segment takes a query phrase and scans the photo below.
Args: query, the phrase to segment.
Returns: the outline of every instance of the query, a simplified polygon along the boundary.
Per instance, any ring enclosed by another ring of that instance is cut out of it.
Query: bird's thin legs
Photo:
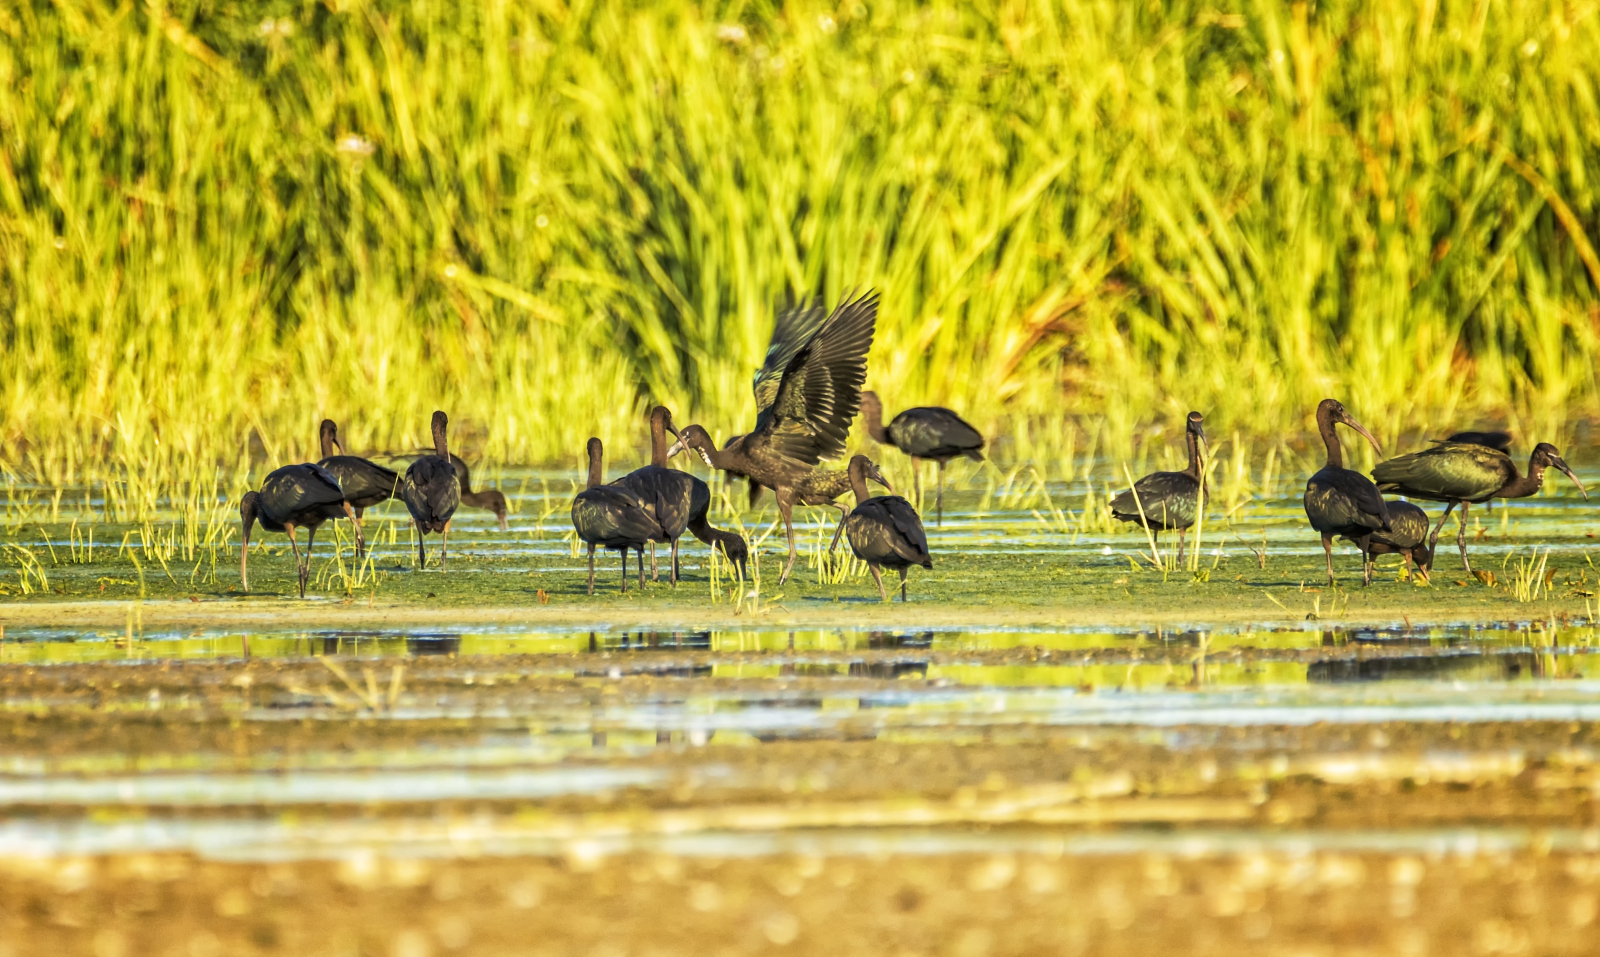
[[[441,572],[446,571],[446,566],[448,547],[448,539],[453,518],[452,520],[447,520],[444,526],[441,553]]]
[[[918,508],[921,508],[920,467],[920,462],[917,457],[911,456],[911,463],[913,474],[913,497]]]
[[[828,550],[830,555],[835,551],[845,526],[845,522],[849,514],[849,510],[846,506],[835,503],[834,506],[840,509],[840,518]]]
[[[637,560],[638,570],[638,582],[639,588],[642,592],[645,583],[644,576],[644,551],[641,546],[638,550]]]
[[[350,519],[354,528],[356,539],[356,557],[358,561],[364,558],[364,537],[360,517],[360,510],[355,509],[346,501],[343,505],[346,514]]]
[[[588,547],[588,576],[587,585],[588,595],[592,596],[594,593],[595,571],[595,566],[594,562],[596,546],[591,543]]]
[[[1328,584],[1332,585],[1335,581],[1331,556],[1332,536],[1326,532],[1322,534],[1322,542],[1325,553],[1328,579]]]
[[[1430,550],[1436,548],[1438,539],[1442,530],[1443,525],[1454,508],[1457,503],[1453,502],[1448,502],[1445,510],[1438,523],[1432,531],[1429,541]]]
[[[869,568],[877,584],[880,594],[880,601],[888,601],[884,585],[881,571],[878,565],[874,564],[869,564]]]
[[[304,598],[304,580],[301,574],[301,557],[298,548],[295,532],[295,526],[291,524],[286,525],[286,530],[291,543],[295,560],[297,576],[297,581],[299,585],[300,597]]]
[[[908,569],[904,567],[899,569],[901,598],[903,604],[907,601],[907,585]]]
[[[1186,528],[1178,528],[1178,535],[1179,540],[1176,561],[1181,569],[1184,560],[1186,543]]]
[[[780,511],[786,530],[788,545],[788,559],[784,569],[778,581],[779,586],[783,585],[788,577],[796,560],[797,550],[792,522],[792,503],[779,500]]]
[[[1370,534],[1357,537],[1356,543],[1362,554],[1363,568],[1363,580],[1365,586],[1371,586],[1371,574],[1374,558],[1370,551]]]
[[[936,495],[936,527],[942,527],[942,506],[943,474],[945,467],[945,460],[937,460],[937,466],[936,468],[938,485]]]
[[[656,542],[650,541],[650,579],[653,583],[659,581],[659,577],[657,565],[656,546]]]
[[[426,556],[424,534],[421,526],[413,518],[413,527],[417,536],[418,550],[418,563],[417,567],[419,571],[425,569]]]
[[[1462,502],[1461,511],[1459,516],[1458,545],[1464,568],[1470,574],[1472,570],[1467,556],[1466,539],[1466,530],[1469,508],[1469,503]]]
[[[629,549],[625,545],[621,550],[622,565],[621,574],[621,586],[623,595],[627,593],[628,580],[626,568]]]
[[[674,588],[678,584],[679,576],[679,564],[678,559],[679,539],[672,539],[671,556],[670,583]]]
[[[305,560],[305,569],[301,576],[301,585],[302,597],[304,597],[304,590],[309,577],[309,572],[312,561],[312,554],[317,526],[313,525],[308,527],[308,545]]]

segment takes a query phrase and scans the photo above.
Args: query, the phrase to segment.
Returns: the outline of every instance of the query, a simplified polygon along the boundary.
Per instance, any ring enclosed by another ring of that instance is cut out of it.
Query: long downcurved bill
[[[1583,484],[1577,477],[1564,460],[1558,458],[1553,460],[1552,464],[1565,474],[1575,485],[1586,500],[1588,499],[1587,492]]]
[[[1369,441],[1379,456],[1384,454],[1381,446],[1374,436],[1363,426],[1352,417],[1347,414],[1340,420],[1346,425],[1353,429]]]

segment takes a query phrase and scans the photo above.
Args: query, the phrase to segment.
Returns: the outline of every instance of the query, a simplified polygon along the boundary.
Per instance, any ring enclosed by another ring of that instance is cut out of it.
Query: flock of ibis
[[[752,504],[766,488],[774,492],[789,551],[778,584],[789,578],[797,553],[792,514],[795,505],[838,508],[841,516],[830,553],[843,534],[886,598],[882,569],[898,570],[903,602],[911,566],[933,567],[922,520],[911,502],[898,495],[871,458],[857,454],[842,471],[820,464],[843,453],[851,424],[860,411],[871,439],[910,455],[919,500],[921,460],[937,463],[936,519],[942,523],[943,467],[953,458],[982,459],[984,436],[949,409],[935,407],[907,408],[884,425],[882,403],[864,386],[877,315],[876,293],[847,298],[829,313],[819,300],[790,306],[779,313],[764,363],[754,378],[755,427],[718,447],[698,423],[677,428],[667,407],[656,406],[649,415],[651,463],[607,483],[601,442],[587,441],[588,481],[570,507],[574,532],[588,547],[588,593],[594,593],[596,549],[615,550],[622,556],[622,591],[628,588],[628,553],[636,553],[639,586],[643,588],[646,547],[656,579],[656,545],[670,546],[669,580],[677,584],[679,541],[686,532],[723,554],[744,576],[749,551],[743,537],[709,524],[710,490],[703,480],[669,465],[674,456],[690,450],[712,468],[746,480]],[[1538,444],[1523,475],[1507,453],[1509,436],[1501,432],[1459,432],[1425,450],[1380,462],[1369,477],[1345,467],[1336,425],[1350,427],[1383,454],[1377,440],[1335,399],[1324,399],[1315,413],[1327,463],[1307,481],[1303,503],[1312,527],[1321,534],[1330,584],[1334,579],[1331,543],[1336,535],[1356,544],[1363,556],[1363,580],[1369,585],[1375,556],[1398,553],[1426,579],[1441,529],[1453,509],[1460,507],[1458,545],[1468,572],[1465,528],[1469,505],[1536,494],[1551,466],[1564,472],[1587,498],[1588,493],[1552,445]],[[492,510],[506,529],[506,500],[498,490],[472,491],[467,465],[448,451],[446,414],[436,410],[431,423],[433,448],[401,473],[343,451],[334,422],[321,422],[321,461],[280,467],[242,498],[241,581],[248,591],[247,554],[253,524],[288,535],[294,549],[300,594],[304,597],[316,529],[328,519],[347,518],[354,524],[358,557],[364,551],[361,512],[391,497],[404,501],[418,535],[418,568],[427,564],[426,534],[441,534],[440,571],[445,570],[451,520],[460,504]],[[1201,413],[1190,412],[1185,427],[1188,467],[1145,475],[1108,504],[1114,519],[1178,533],[1180,561],[1187,532],[1208,500],[1202,457],[1206,442]],[[1384,499],[1384,493],[1446,504],[1437,526],[1412,502]],[[308,532],[304,557],[297,546],[296,528]],[[891,494],[872,496],[868,482],[885,487]],[[848,492],[854,495],[854,508],[837,501]]]

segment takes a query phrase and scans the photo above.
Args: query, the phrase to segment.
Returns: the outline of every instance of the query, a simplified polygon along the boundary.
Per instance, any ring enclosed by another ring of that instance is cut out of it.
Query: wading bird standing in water
[[[460,502],[460,486],[448,452],[446,433],[448,420],[444,411],[434,411],[431,424],[435,454],[421,457],[409,466],[402,481],[400,496],[408,508],[418,535],[418,568],[423,568],[426,562],[425,535],[430,532],[443,533],[440,568],[442,572],[446,570],[449,531],[452,518]]]
[[[460,486],[460,504],[466,506],[491,511],[496,515],[499,530],[503,532],[508,530],[508,505],[504,494],[496,489],[484,489],[475,491],[471,488],[469,466],[457,455],[451,452],[450,459]]]
[[[676,586],[679,577],[678,556],[680,537],[687,530],[709,546],[722,548],[725,554],[743,573],[746,549],[743,539],[736,534],[716,529],[708,523],[710,492],[705,482],[687,472],[668,467],[666,432],[677,435],[668,409],[657,405],[650,415],[652,463],[615,480],[612,484],[624,488],[655,517],[663,537],[651,539],[651,580],[657,580],[654,546],[656,541],[671,542],[670,582]]]
[[[355,524],[358,552],[364,548],[361,530],[351,506],[346,500],[335,476],[321,466],[306,463],[279,468],[266,475],[260,491],[248,491],[241,500],[241,585],[248,593],[247,559],[252,527],[258,521],[265,530],[288,534],[295,555],[299,596],[304,599],[316,529],[326,520],[348,517]],[[299,551],[295,531],[298,527],[308,529],[308,543],[303,562]]]
[[[1364,584],[1371,584],[1371,556],[1369,540],[1373,532],[1391,530],[1387,505],[1377,487],[1361,473],[1343,467],[1342,449],[1335,431],[1335,424],[1344,424],[1364,436],[1381,456],[1382,451],[1376,439],[1346,411],[1339,401],[1329,398],[1320,402],[1316,414],[1318,429],[1326,447],[1327,463],[1308,480],[1304,494],[1304,507],[1313,528],[1320,532],[1325,553],[1329,585],[1334,582],[1331,554],[1333,535],[1343,536],[1356,543],[1362,552]]]
[[[1445,512],[1430,536],[1429,549],[1435,548],[1443,524],[1457,504],[1461,506],[1458,545],[1465,570],[1470,571],[1465,535],[1469,505],[1485,503],[1494,498],[1520,498],[1534,495],[1541,489],[1546,468],[1554,467],[1565,473],[1587,500],[1587,491],[1553,445],[1541,442],[1533,450],[1526,475],[1519,475],[1516,465],[1505,452],[1479,444],[1467,442],[1447,442],[1418,452],[1400,456],[1378,464],[1372,471],[1380,489],[1407,497],[1446,502]]]
[[[1116,496],[1109,504],[1113,517],[1123,522],[1134,522],[1155,530],[1177,530],[1179,535],[1178,562],[1182,563],[1186,530],[1195,523],[1203,500],[1208,501],[1208,492],[1204,487],[1200,449],[1206,442],[1201,413],[1193,411],[1187,416],[1186,435],[1188,465],[1183,471],[1156,471],[1139,479],[1131,489]]]
[[[1402,556],[1409,575],[1413,562],[1424,580],[1429,580],[1433,557],[1433,548],[1427,543],[1430,521],[1421,508],[1406,501],[1385,501],[1391,528],[1385,532],[1373,532],[1369,537],[1365,554],[1370,561],[1382,554],[1398,554]],[[1359,543],[1356,538],[1345,536],[1346,540]]]
[[[755,380],[758,410],[755,430],[731,440],[719,451],[701,425],[685,426],[669,456],[684,447],[695,450],[709,466],[741,475],[774,490],[786,531],[789,554],[778,584],[785,582],[798,554],[791,517],[800,485],[820,459],[840,454],[859,405],[867,354],[873,339],[877,309],[877,295],[870,293],[841,303],[824,321],[814,321],[820,307],[792,307],[778,318],[767,359]]]
[[[920,500],[920,460],[929,459],[937,462],[936,525],[942,526],[942,502],[943,474],[947,461],[962,456],[981,462],[984,436],[950,409],[939,407],[916,407],[902,411],[885,426],[882,422],[882,405],[875,392],[867,391],[861,395],[861,409],[867,431],[876,442],[893,446],[910,456],[913,472],[913,494]]]
[[[317,464],[334,476],[353,510],[354,521],[358,529],[364,510],[392,497],[399,491],[400,478],[397,473],[367,459],[345,454],[339,439],[336,424],[332,419],[323,419],[319,428],[319,442],[321,459]],[[357,558],[362,557],[364,549],[358,547]]]
[[[898,569],[902,602],[907,601],[907,577],[909,567],[915,565],[930,569],[932,565],[925,534],[920,518],[911,503],[897,495],[869,497],[866,482],[868,478],[887,485],[876,465],[862,454],[851,458],[848,474],[858,505],[845,519],[845,529],[851,547],[856,557],[867,563],[880,590],[880,600],[887,600],[880,565]]]
[[[594,557],[596,547],[619,550],[622,558],[622,592],[627,592],[626,562],[629,549],[638,551],[640,589],[644,587],[643,567],[644,559],[643,549],[648,542],[668,540],[654,513],[638,501],[630,490],[617,484],[603,484],[603,447],[599,438],[591,437],[586,444],[589,467],[587,487],[575,496],[571,510],[573,526],[580,539],[588,544],[588,594],[594,594]]]

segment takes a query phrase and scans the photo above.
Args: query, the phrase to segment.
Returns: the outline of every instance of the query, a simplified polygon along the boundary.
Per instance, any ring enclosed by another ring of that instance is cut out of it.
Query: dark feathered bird
[[[666,434],[677,435],[668,409],[659,405],[652,410],[650,419],[652,463],[615,480],[612,484],[623,487],[656,518],[663,537],[652,540],[652,580],[656,578],[654,547],[656,541],[671,542],[670,580],[675,585],[678,580],[678,560],[679,540],[685,531],[690,531],[703,542],[713,547],[721,547],[726,555],[739,566],[742,574],[745,551],[743,539],[736,535],[713,528],[708,521],[710,493],[705,483],[691,474],[668,466]]]
[[[431,424],[435,454],[421,457],[411,464],[404,474],[400,496],[408,508],[418,535],[419,569],[426,563],[425,534],[432,532],[443,533],[440,570],[446,570],[448,539],[451,520],[461,500],[460,487],[447,447],[447,415],[441,411],[434,411]]]
[[[654,514],[638,501],[626,487],[603,483],[603,448],[599,439],[591,437],[587,444],[589,467],[587,488],[575,496],[571,511],[573,526],[580,539],[588,544],[588,594],[594,593],[594,556],[596,547],[619,550],[622,558],[622,591],[627,591],[626,561],[629,548],[637,551],[639,560],[639,587],[643,589],[643,549],[648,542],[664,540],[665,535]]]
[[[336,477],[346,500],[352,507],[358,529],[365,509],[397,495],[400,482],[399,474],[364,458],[345,454],[338,437],[336,423],[330,419],[323,419],[319,428],[319,445],[322,458],[317,464]],[[358,559],[362,552],[358,548]]]
[[[1179,533],[1178,561],[1182,560],[1186,530],[1196,522],[1203,493],[1208,502],[1208,493],[1203,487],[1200,448],[1206,441],[1203,429],[1203,416],[1198,412],[1190,412],[1187,418],[1185,435],[1189,464],[1183,471],[1158,471],[1140,478],[1131,489],[1116,496],[1109,504],[1113,517],[1121,521],[1138,523],[1152,529],[1165,530],[1176,529]]]
[[[895,568],[899,570],[902,602],[907,600],[907,577],[909,567],[915,565],[931,569],[932,563],[924,530],[920,518],[911,503],[902,497],[894,495],[869,498],[866,482],[869,477],[886,485],[876,465],[862,454],[851,458],[848,474],[858,505],[845,519],[846,534],[854,554],[868,565],[878,585],[881,599],[886,599],[880,566]]]
[[[818,465],[796,484],[794,504],[800,506],[837,508],[840,513],[840,519],[829,547],[830,554],[834,551],[843,532],[845,518],[852,509],[837,499],[851,490],[848,471],[843,469],[829,469]],[[750,484],[750,502],[752,506],[757,503],[762,486],[752,480]],[[881,484],[893,494],[893,488],[875,468],[868,478]]]
[[[258,521],[265,530],[288,534],[295,555],[300,598],[304,598],[316,530],[325,520],[346,517],[355,523],[354,512],[340,488],[337,478],[321,466],[305,463],[280,468],[266,475],[260,491],[248,491],[241,500],[241,585],[248,593],[247,559],[252,527]],[[295,531],[298,527],[308,530],[308,544],[303,562],[299,551]],[[358,523],[356,533],[358,551],[365,546]]]
[[[1363,554],[1363,577],[1366,584],[1371,583],[1371,560],[1369,541],[1372,532],[1389,530],[1390,524],[1386,503],[1375,485],[1359,472],[1343,468],[1342,450],[1334,428],[1337,422],[1350,427],[1366,438],[1381,455],[1381,448],[1376,439],[1347,412],[1340,402],[1326,398],[1319,404],[1316,414],[1318,429],[1326,447],[1327,463],[1308,480],[1304,495],[1304,507],[1313,528],[1320,532],[1327,562],[1329,585],[1334,582],[1331,552],[1333,535],[1344,536],[1355,542]]]
[[[822,322],[815,322],[816,303],[807,310],[791,309],[778,319],[766,363],[755,379],[758,410],[756,429],[734,439],[719,451],[704,428],[692,424],[681,431],[679,446],[693,448],[711,467],[742,475],[775,490],[790,552],[778,584],[786,581],[798,553],[791,519],[797,487],[822,458],[840,455],[860,400],[860,389],[865,379],[866,354],[874,336],[878,297],[870,293],[842,303]]]
[[[1403,558],[1409,574],[1414,562],[1425,581],[1429,578],[1433,557],[1433,549],[1428,543],[1430,520],[1421,508],[1409,502],[1390,500],[1386,504],[1390,527],[1388,531],[1374,531],[1368,538],[1365,553],[1370,561],[1380,554],[1400,554]],[[1345,536],[1346,540],[1359,543],[1355,538]]]
[[[1587,498],[1587,492],[1555,447],[1542,442],[1533,449],[1526,475],[1519,475],[1516,465],[1506,453],[1480,444],[1457,442],[1446,443],[1380,463],[1372,471],[1382,491],[1414,498],[1446,502],[1445,512],[1430,536],[1429,547],[1434,548],[1445,520],[1457,504],[1461,507],[1458,546],[1465,569],[1471,571],[1466,549],[1465,528],[1470,504],[1484,503],[1493,498],[1519,498],[1533,495],[1541,489],[1546,468],[1554,467],[1564,472]]]
[[[881,444],[892,445],[911,457],[914,482],[913,493],[920,501],[920,459],[930,459],[937,463],[938,487],[936,495],[936,525],[942,525],[942,500],[943,472],[948,461],[962,456],[982,462],[983,435],[952,411],[942,407],[917,407],[904,410],[894,417],[886,427],[882,422],[882,403],[873,391],[862,393],[861,408],[865,426],[873,439]]]
[[[451,452],[450,459],[460,485],[460,505],[486,510],[493,512],[496,516],[500,531],[508,531],[508,505],[504,494],[496,489],[484,489],[475,491],[471,488],[469,466],[457,455]]]

